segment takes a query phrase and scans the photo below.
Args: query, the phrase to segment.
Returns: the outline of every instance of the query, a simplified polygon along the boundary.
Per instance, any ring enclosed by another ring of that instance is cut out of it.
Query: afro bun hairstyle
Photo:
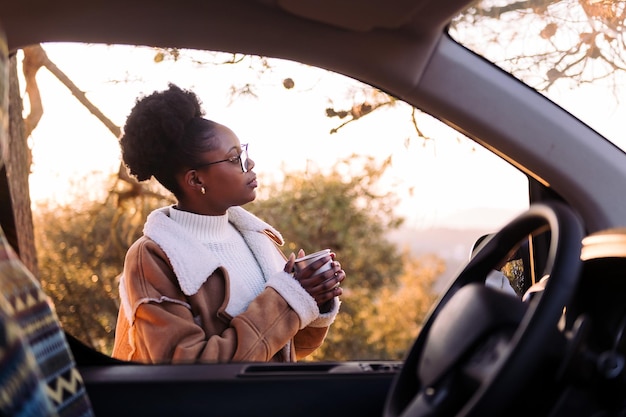
[[[126,121],[123,134],[120,140],[123,161],[132,175],[136,177],[138,181],[144,181],[149,179],[153,176],[171,191],[174,186],[172,173],[184,163],[185,147],[185,127],[190,121],[203,116],[201,103],[196,94],[170,83],[165,91],[157,91],[147,96],[138,98]]]

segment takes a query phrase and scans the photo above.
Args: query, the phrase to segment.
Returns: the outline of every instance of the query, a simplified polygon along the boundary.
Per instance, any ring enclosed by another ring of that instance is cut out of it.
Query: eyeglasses
[[[235,164],[240,164],[241,169],[244,173],[248,171],[248,153],[247,149],[249,144],[241,144],[241,152],[237,155],[223,160],[206,163],[201,164],[194,167],[193,169],[198,169],[207,166],[225,162],[229,162]]]

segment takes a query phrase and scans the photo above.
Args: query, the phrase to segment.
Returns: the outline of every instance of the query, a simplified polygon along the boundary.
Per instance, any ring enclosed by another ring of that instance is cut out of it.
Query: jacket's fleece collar
[[[143,233],[161,247],[168,257],[184,294],[188,296],[195,294],[212,273],[218,268],[224,265],[204,246],[200,242],[177,223],[169,217],[170,206],[150,212],[144,227]],[[236,206],[228,209],[228,219],[242,235],[254,254],[267,281],[277,270],[281,270],[284,265],[284,261],[280,252],[273,244],[268,245],[266,233],[274,236],[278,244],[283,245],[283,238],[278,231],[241,207]]]

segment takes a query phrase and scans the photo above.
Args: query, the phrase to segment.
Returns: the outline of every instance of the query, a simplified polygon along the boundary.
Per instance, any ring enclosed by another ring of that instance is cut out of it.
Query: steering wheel
[[[451,283],[432,310],[393,383],[384,408],[384,417],[469,416],[500,416],[515,398],[521,384],[528,383],[537,372],[549,336],[555,333],[564,308],[574,293],[582,265],[580,257],[584,233],[582,223],[572,209],[561,202],[533,205],[481,245],[474,256]],[[544,274],[550,274],[544,290],[538,293],[526,303],[517,297],[484,285],[487,275],[501,264],[521,241],[526,237],[550,230],[550,245]]]

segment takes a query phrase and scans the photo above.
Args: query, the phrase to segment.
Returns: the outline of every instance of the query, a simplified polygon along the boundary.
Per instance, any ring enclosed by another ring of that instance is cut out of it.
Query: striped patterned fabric
[[[30,347],[25,343],[25,339],[21,330],[14,320],[0,312],[0,415],[16,417],[37,416],[57,416],[56,411],[46,394],[45,383]]]
[[[40,408],[35,404],[40,398],[35,391],[30,395],[22,391],[31,385],[36,392],[37,386],[29,382],[33,375],[39,375],[43,377],[46,399],[51,405],[54,412],[45,414],[34,413],[25,415],[58,415],[64,417],[93,416],[91,406],[82,379],[75,366],[74,359],[52,306],[38,282],[23,265],[0,230],[0,319],[7,316],[12,320],[4,323],[6,338],[0,342],[0,348],[3,352],[0,356],[0,407],[5,400],[15,406],[14,402],[25,401],[24,407],[29,407],[32,400],[33,411]],[[12,329],[12,323],[16,323],[23,336],[27,354],[22,358],[15,346],[19,345],[18,335]],[[16,397],[6,398],[8,393],[19,393]],[[27,358],[31,352],[35,363]],[[13,384],[26,384],[18,389]],[[18,415],[12,413],[6,415]]]

